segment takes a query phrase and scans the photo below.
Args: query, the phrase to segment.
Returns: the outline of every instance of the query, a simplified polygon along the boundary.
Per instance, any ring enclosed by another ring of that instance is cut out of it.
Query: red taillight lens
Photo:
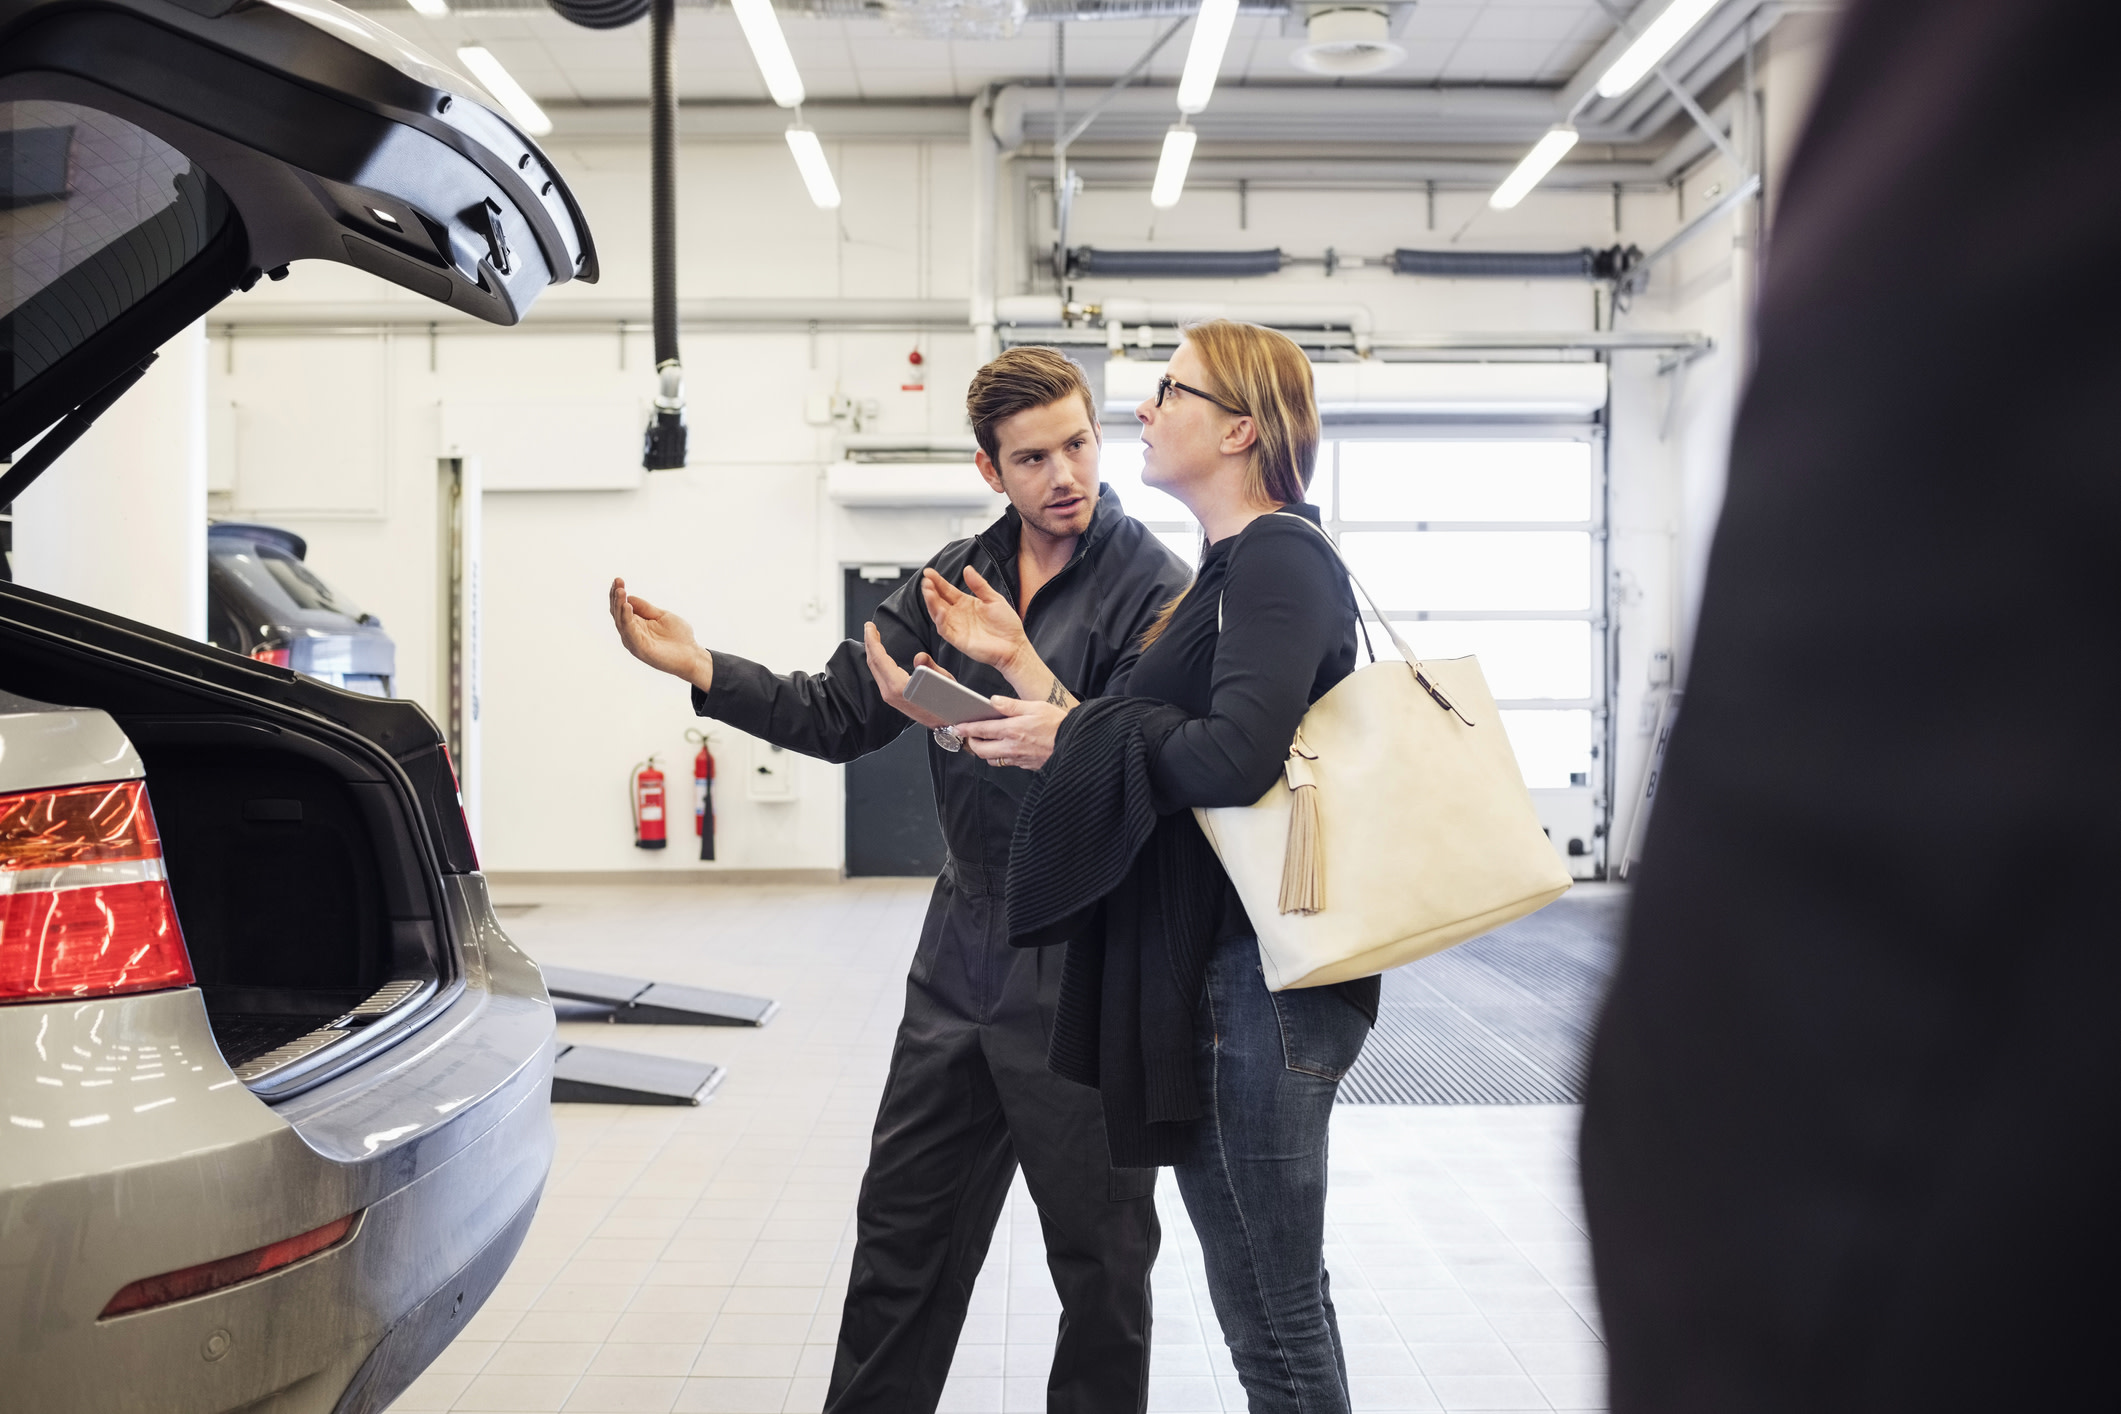
[[[183,1300],[247,1281],[315,1254],[342,1242],[348,1235],[358,1214],[343,1217],[309,1232],[230,1257],[134,1282],[119,1291],[99,1314],[102,1319]]]
[[[285,668],[291,665],[291,649],[286,647],[260,646],[253,649],[249,656],[258,661]]]
[[[186,986],[194,979],[165,878],[160,842],[142,781],[0,796],[0,1002],[87,997]]]

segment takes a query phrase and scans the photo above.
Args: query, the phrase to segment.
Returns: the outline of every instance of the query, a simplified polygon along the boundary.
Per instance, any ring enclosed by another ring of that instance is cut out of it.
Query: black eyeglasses
[[[1249,416],[1250,414],[1227,403],[1200,389],[1181,383],[1167,375],[1158,380],[1157,387],[1156,407],[1161,408],[1169,391],[1175,388],[1201,398],[1237,416]]]

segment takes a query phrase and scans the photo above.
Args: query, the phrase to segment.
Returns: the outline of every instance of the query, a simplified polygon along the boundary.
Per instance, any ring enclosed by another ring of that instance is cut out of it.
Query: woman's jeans
[[[1267,991],[1253,938],[1245,936],[1217,944],[1196,1024],[1200,1083],[1205,1105],[1194,1159],[1175,1167],[1177,1183],[1203,1248],[1210,1295],[1253,1414],[1344,1414],[1351,1409],[1345,1364],[1323,1256],[1328,1130],[1338,1082],[1357,1057],[1371,1022],[1334,988]]]

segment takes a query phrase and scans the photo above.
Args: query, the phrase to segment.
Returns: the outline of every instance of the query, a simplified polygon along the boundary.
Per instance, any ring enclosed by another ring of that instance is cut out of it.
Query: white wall
[[[1610,513],[1619,638],[1613,863],[1617,866],[1636,813],[1665,688],[1650,685],[1651,654],[1661,648],[1673,654],[1673,680],[1683,685],[1694,623],[1722,498],[1731,432],[1751,363],[1751,308],[1758,277],[1761,220],[1771,229],[1775,201],[1823,68],[1832,31],[1826,16],[1797,16],[1779,24],[1759,54],[1755,114],[1765,191],[1753,210],[1709,228],[1675,254],[1620,321],[1622,327],[1699,330],[1715,341],[1714,353],[1660,376],[1658,355],[1639,353],[1616,358],[1612,426],[1614,473]],[[1740,177],[1726,158],[1704,160],[1670,196],[1642,199],[1669,204],[1669,221],[1709,209]]]
[[[194,324],[165,345],[145,376],[15,501],[14,578],[25,584],[191,637],[206,636],[207,342],[203,326]]]
[[[872,432],[960,437],[972,339],[957,333],[685,333],[691,438],[691,467],[643,477],[638,489],[487,494],[484,863],[493,871],[833,867],[843,860],[840,770],[799,761],[792,803],[750,802],[736,785],[750,746],[726,728],[693,719],[683,687],[636,664],[617,647],[603,604],[611,576],[690,617],[704,641],[784,670],[818,668],[841,635],[840,567],[858,563],[917,563],[966,526],[944,514],[849,512],[823,504],[819,478],[833,434],[803,421],[806,396],[829,391],[879,405]],[[230,347],[218,325],[304,304],[371,301],[379,317],[424,319],[420,305],[346,269],[297,267],[291,279],[236,299],[219,311],[211,369],[217,506],[299,529],[319,570],[382,616],[399,643],[402,691],[435,708],[435,482],[444,402],[519,404],[528,426],[570,402],[643,402],[652,390],[647,332],[531,323],[517,331],[347,335],[238,333]],[[873,142],[829,146],[846,200],[838,214],[811,208],[779,142],[692,142],[681,152],[681,298],[962,299],[968,295],[969,165],[957,143]],[[1655,281],[1621,326],[1704,329],[1719,351],[1690,370],[1666,435],[1666,379],[1649,353],[1616,358],[1612,433],[1614,565],[1636,595],[1623,611],[1618,794],[1624,807],[1636,786],[1648,651],[1677,647],[1721,483],[1723,446],[1737,382],[1741,290],[1729,229],[1706,236]],[[1144,191],[1090,189],[1077,207],[1074,241],[1114,244],[1274,245],[1300,255],[1441,243],[1468,221],[1464,244],[1497,248],[1654,245],[1681,223],[1678,196],[1628,193],[1617,232],[1609,195],[1538,192],[1512,213],[1484,212],[1484,193],[1440,192],[1432,232],[1420,192],[1251,192],[1242,231],[1235,191],[1199,190],[1153,222]],[[1381,331],[1589,330],[1592,291],[1572,282],[1426,282],[1366,271],[1295,271],[1263,281],[1128,286],[1113,293],[1276,302],[1367,303]],[[648,297],[646,151],[608,144],[556,147],[597,234],[605,280],[548,295],[551,311]],[[718,862],[701,866],[680,813],[669,851],[633,850],[624,787],[632,763],[658,752],[682,802],[692,751],[682,733],[709,725],[723,764]],[[1004,163],[1000,264],[1005,283],[1029,264],[1009,164]],[[899,391],[915,342],[927,359],[927,392]],[[1689,181],[1686,210],[1699,211],[1712,169]],[[610,448],[615,467],[639,460],[631,439]]]

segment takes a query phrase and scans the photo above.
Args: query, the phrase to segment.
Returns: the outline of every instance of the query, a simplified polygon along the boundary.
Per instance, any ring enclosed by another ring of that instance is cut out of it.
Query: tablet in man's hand
[[[952,725],[999,718],[1004,715],[994,707],[988,698],[965,687],[925,666],[919,666],[914,670],[903,692],[904,701]]]

